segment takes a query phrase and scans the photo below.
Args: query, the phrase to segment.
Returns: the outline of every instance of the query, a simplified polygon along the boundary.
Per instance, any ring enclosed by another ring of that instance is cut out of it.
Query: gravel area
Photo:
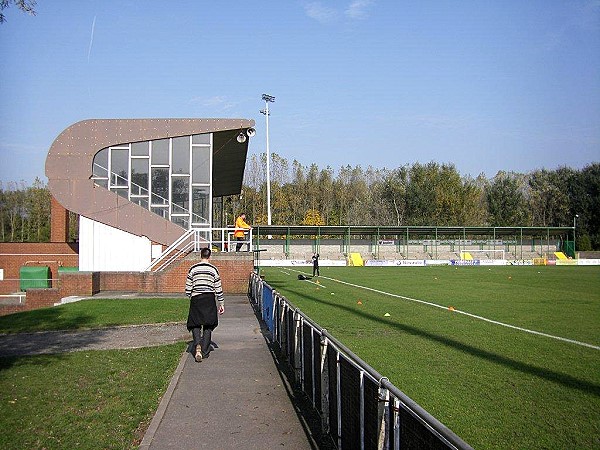
[[[113,327],[74,331],[51,331],[30,333],[0,334],[0,357],[29,355],[52,354],[77,351],[93,350],[124,349],[158,346],[178,342],[185,342],[191,340],[191,335],[187,330],[184,322],[178,323],[168,323]]]

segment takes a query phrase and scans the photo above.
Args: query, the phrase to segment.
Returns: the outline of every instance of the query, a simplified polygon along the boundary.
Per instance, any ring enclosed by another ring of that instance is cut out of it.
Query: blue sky
[[[394,168],[417,162],[453,163],[462,175],[493,177],[499,170],[527,172],[540,168],[581,167],[600,160],[600,0],[508,0],[496,1],[444,0],[216,1],[37,0],[37,17],[27,16],[12,6],[4,11],[7,22],[0,25],[0,181],[33,181],[37,176],[45,181],[44,166],[48,149],[60,132],[75,122],[90,118],[254,118],[258,132],[249,145],[251,155],[265,152],[265,117],[258,112],[264,108],[263,92],[277,97],[270,107],[270,150],[291,161],[337,169],[344,165]]]

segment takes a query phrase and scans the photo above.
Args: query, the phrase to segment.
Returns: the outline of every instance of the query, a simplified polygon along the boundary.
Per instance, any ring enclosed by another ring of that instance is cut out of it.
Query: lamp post
[[[576,252],[575,254],[576,249],[575,245],[576,237],[576,221],[579,216],[580,215],[576,214],[575,215],[573,219],[573,254],[574,260],[576,257]]]
[[[260,113],[264,114],[266,118],[266,172],[267,194],[267,211],[268,225],[271,225],[271,205],[270,198],[271,200],[270,189],[270,163],[269,140],[269,103],[275,101],[275,97],[267,94],[263,94],[262,98],[265,102],[265,109],[260,111]]]

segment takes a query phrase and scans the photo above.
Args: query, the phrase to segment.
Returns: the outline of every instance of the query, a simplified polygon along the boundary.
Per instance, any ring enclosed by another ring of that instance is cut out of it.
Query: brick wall
[[[170,293],[183,294],[185,287],[185,281],[189,267],[198,262],[201,257],[192,254],[163,272],[99,272],[100,282],[99,291],[124,291],[146,293]],[[223,289],[226,294],[242,294],[247,292],[248,278],[253,269],[253,260],[251,255],[244,253],[234,254],[222,254],[216,255],[211,258],[211,263],[218,268],[222,281]]]
[[[51,236],[50,241],[53,243],[63,243],[69,241],[69,213],[52,195],[51,200]]]
[[[168,270],[161,272],[63,272],[58,275],[58,263],[53,262],[51,266],[56,276],[58,282],[54,282],[52,288],[42,289],[27,289],[25,303],[20,305],[10,304],[0,304],[0,315],[4,315],[38,308],[51,306],[62,298],[70,296],[90,296],[101,291],[117,291],[147,293],[184,294],[185,282],[189,268],[200,260],[199,255],[190,254],[186,258],[175,264]],[[252,254],[242,253],[231,254],[215,254],[211,259],[211,263],[215,265],[219,270],[225,294],[246,294],[249,275],[253,269]],[[0,291],[2,293],[16,292],[19,284],[18,280],[6,281],[5,287],[11,287],[6,292]],[[4,244],[0,244],[0,253]]]
[[[78,248],[78,244],[74,243],[0,243],[0,268],[4,270],[4,280],[0,282],[0,294],[12,293],[19,290],[20,267],[25,266],[46,266],[50,267],[50,275],[51,279],[58,279],[58,267],[77,267],[79,263]]]

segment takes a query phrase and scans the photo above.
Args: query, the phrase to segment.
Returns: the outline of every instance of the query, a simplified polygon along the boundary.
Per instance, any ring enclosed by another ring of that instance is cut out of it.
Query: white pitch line
[[[319,283],[314,282],[308,279],[302,281],[307,281],[320,287],[325,287],[325,286]],[[310,274],[306,274],[303,272],[299,270],[297,270],[291,269],[295,272],[300,273],[305,275],[310,276]],[[289,276],[289,273],[288,274]]]
[[[528,333],[541,336],[590,348],[597,350],[600,350],[600,346],[595,345],[575,340],[553,335],[512,325],[480,316],[456,309],[451,312],[462,314],[477,319],[490,323],[525,332]],[[350,283],[327,277],[322,277],[329,280],[353,287],[362,289],[393,297],[399,298],[439,308],[446,310],[449,309],[445,306],[430,302],[387,292],[371,288]]]
[[[311,281],[312,280],[304,280],[306,281],[320,287],[325,287],[325,286],[319,283]]]

